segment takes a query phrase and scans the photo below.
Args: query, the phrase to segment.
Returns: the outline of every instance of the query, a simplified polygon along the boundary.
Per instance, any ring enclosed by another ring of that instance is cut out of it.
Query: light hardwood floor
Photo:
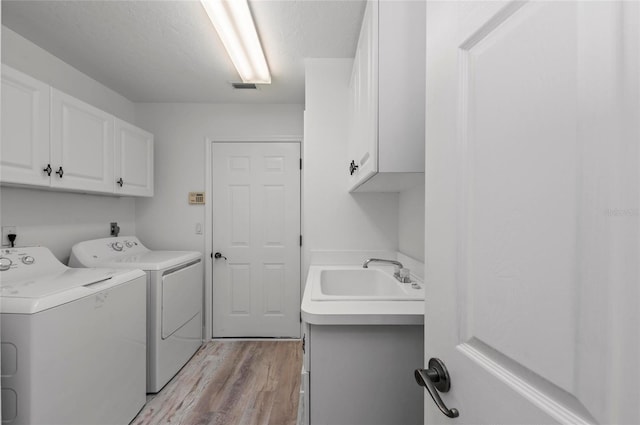
[[[155,397],[151,398],[131,424],[136,425],[176,424],[191,425],[201,424],[230,425],[296,425],[302,360],[301,343],[297,341],[212,341],[202,347],[185,367]]]

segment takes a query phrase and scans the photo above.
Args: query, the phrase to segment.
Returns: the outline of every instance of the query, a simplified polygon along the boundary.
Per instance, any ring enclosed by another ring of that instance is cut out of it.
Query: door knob
[[[123,187],[124,182],[122,178],[118,178],[120,179],[115,182],[121,187]]]
[[[52,169],[50,164],[48,164],[46,168],[43,169],[43,171],[47,173],[47,176],[51,176],[51,174],[53,170],[54,169]]]
[[[440,397],[439,392],[447,393],[450,389],[451,381],[446,367],[440,359],[435,358],[431,358],[428,363],[429,369],[416,369],[414,373],[416,381],[420,386],[425,387],[441,412],[446,416],[450,418],[455,418],[459,416],[459,412],[456,408],[448,409]]]
[[[55,172],[55,174],[58,174],[60,178],[62,178],[64,173],[62,166],[60,166],[58,171]]]
[[[227,260],[227,257],[223,256],[220,252],[216,252],[214,255],[214,257],[215,259],[224,258],[224,260]]]

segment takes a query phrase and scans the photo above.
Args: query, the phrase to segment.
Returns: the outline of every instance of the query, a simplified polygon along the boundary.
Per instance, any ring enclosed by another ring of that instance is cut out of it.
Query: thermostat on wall
[[[189,192],[189,204],[194,205],[201,205],[205,204],[205,193],[201,192]]]

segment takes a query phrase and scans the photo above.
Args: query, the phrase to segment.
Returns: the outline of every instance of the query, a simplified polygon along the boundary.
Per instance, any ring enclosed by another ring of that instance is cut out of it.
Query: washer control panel
[[[21,248],[7,248],[0,249],[0,272],[4,275],[0,281],[0,286],[4,286],[9,276],[13,279],[24,278],[39,274],[56,273],[67,268],[53,254],[50,250],[44,247],[25,247]]]
[[[112,250],[116,252],[124,252],[128,251],[128,250],[136,247],[140,245],[139,244],[138,242],[139,241],[126,239],[126,240],[117,241],[113,242],[109,245],[111,249]]]
[[[22,266],[31,266],[36,263],[36,258],[23,250],[25,249],[18,249],[14,248],[12,249],[4,249],[0,250],[0,271],[7,271],[7,270]]]

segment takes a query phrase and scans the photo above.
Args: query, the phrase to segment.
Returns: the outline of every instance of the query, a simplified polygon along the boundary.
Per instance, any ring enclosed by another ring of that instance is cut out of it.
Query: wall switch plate
[[[10,242],[7,235],[10,234],[17,234],[17,231],[16,226],[2,226],[2,246],[10,246]]]
[[[196,223],[195,228],[195,233],[199,235],[201,235],[203,233],[202,228],[202,224],[200,223]]]

